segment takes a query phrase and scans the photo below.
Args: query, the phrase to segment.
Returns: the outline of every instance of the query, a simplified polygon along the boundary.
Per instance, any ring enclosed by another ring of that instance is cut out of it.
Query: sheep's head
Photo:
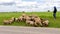
[[[15,21],[15,17],[12,17],[11,20],[14,21]]]
[[[49,22],[50,21],[46,20],[44,22],[43,20],[43,25],[46,26],[48,26]]]

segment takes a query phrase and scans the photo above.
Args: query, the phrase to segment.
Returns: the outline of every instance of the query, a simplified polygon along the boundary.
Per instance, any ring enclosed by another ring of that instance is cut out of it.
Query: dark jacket
[[[53,13],[56,13],[57,12],[57,8],[55,6],[54,9]]]

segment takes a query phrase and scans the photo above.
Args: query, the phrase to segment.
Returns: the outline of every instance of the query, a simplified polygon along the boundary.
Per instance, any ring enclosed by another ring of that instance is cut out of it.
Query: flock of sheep
[[[3,23],[3,24],[8,25],[6,24],[11,24],[16,21],[17,22],[21,22],[22,21],[26,23],[27,25],[38,26],[48,26],[49,22],[47,19],[43,19],[39,17],[36,15],[32,15],[28,16],[28,15],[24,13],[19,17],[17,18],[13,17],[8,20],[4,20]]]

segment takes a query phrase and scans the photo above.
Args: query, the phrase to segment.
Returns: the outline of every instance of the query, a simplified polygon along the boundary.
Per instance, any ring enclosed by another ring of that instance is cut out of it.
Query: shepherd
[[[54,8],[53,15],[54,19],[56,19],[56,15],[57,9],[55,5]]]

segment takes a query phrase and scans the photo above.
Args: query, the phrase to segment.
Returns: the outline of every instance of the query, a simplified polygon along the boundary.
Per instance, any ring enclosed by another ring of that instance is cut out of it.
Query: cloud
[[[0,3],[7,2],[11,2],[15,0],[0,0]]]
[[[15,4],[14,0],[0,0],[0,5],[10,6]]]
[[[0,0],[0,7],[1,7],[0,10],[6,10],[7,11],[9,9],[9,10],[12,10],[12,11],[15,10],[15,11],[23,11],[24,10],[24,11],[47,11],[47,10],[52,10],[53,9],[53,6],[57,6],[57,8],[60,8],[60,0]],[[5,5],[1,7],[1,5]],[[2,9],[1,9],[2,8]],[[5,9],[6,8],[6,9]]]
[[[16,6],[30,6],[36,4],[38,2],[31,2],[19,1],[21,2],[17,1],[16,2]]]
[[[10,2],[8,3],[0,3],[0,5],[9,6],[15,5],[15,3],[14,2]]]

